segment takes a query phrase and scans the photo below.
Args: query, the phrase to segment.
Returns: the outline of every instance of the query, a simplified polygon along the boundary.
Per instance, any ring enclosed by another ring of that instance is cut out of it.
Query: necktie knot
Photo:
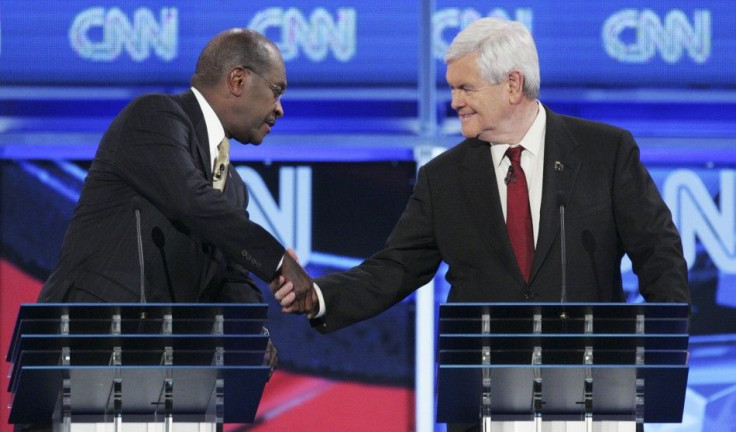
[[[229,162],[229,140],[225,136],[222,141],[218,145],[218,154],[215,160],[213,171],[213,187],[221,191],[224,190],[224,187],[227,176],[227,169]]]
[[[229,157],[229,149],[230,145],[229,141],[227,137],[224,137],[217,147],[218,149],[218,159],[224,157]]]
[[[517,146],[515,147],[509,147],[506,152],[507,157],[514,163],[520,163],[521,154],[525,147],[521,146]]]

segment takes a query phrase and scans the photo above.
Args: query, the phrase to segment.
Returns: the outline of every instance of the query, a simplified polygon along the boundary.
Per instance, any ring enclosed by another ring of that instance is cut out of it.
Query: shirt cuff
[[[323,294],[322,294],[321,290],[317,284],[313,282],[313,287],[317,295],[318,299],[319,307],[319,311],[314,317],[310,317],[310,319],[314,319],[321,318],[326,314],[326,306],[324,300]]]

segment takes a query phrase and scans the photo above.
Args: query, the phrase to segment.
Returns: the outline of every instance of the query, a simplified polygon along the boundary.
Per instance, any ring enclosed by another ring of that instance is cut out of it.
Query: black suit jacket
[[[145,95],[133,100],[114,120],[101,141],[64,240],[58,265],[44,285],[39,298],[41,302],[79,301],[84,302],[135,302],[140,300],[140,283],[134,202],[140,207],[147,300],[154,302],[238,301],[243,302],[261,301],[262,296],[249,277],[249,271],[267,282],[273,277],[284,249],[268,232],[250,220],[245,209],[248,201],[247,189],[235,169],[230,167],[225,189],[222,193],[212,188],[212,173],[206,126],[202,112],[193,93],[189,91],[179,95]]]
[[[311,323],[320,331],[332,331],[380,313],[432,279],[442,260],[450,266],[446,277],[451,286],[447,302],[558,302],[561,294],[560,201],[566,201],[567,299],[572,302],[620,302],[625,300],[620,269],[622,255],[628,253],[639,280],[639,290],[648,302],[689,302],[686,264],[683,257],[680,237],[671,219],[671,215],[639,157],[639,150],[630,132],[610,126],[556,114],[547,109],[540,226],[529,285],[525,283],[515,259],[506,229],[488,143],[469,138],[420,168],[416,186],[403,214],[388,239],[386,248],[351,270],[315,279],[323,293],[327,311],[326,316]]]

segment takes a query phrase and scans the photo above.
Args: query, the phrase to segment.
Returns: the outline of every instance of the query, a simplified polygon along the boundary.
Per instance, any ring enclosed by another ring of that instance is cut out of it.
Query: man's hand
[[[270,282],[269,286],[277,301],[281,304],[283,312],[292,313],[304,313],[309,315],[313,315],[318,307],[318,302],[316,293],[314,290],[312,280],[298,262],[295,252],[291,249],[288,249],[283,261],[280,273]]]
[[[293,284],[285,280],[284,276],[278,276],[269,283],[269,287],[276,299],[282,307],[281,310],[284,313],[292,313],[296,314],[305,313],[310,320],[319,313],[319,301],[316,291],[312,288],[311,295],[312,306],[305,310],[301,310],[299,303],[295,299],[295,295],[293,291]]]

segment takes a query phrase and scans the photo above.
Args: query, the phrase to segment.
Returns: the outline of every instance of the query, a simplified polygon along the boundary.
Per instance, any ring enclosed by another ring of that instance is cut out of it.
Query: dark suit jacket
[[[451,286],[447,302],[559,302],[561,293],[561,268],[559,200],[566,201],[567,299],[572,302],[624,302],[620,267],[623,254],[628,253],[639,280],[639,291],[648,302],[689,302],[686,264],[683,257],[680,237],[671,219],[671,215],[639,157],[639,150],[630,132],[607,125],[559,115],[547,110],[540,226],[529,285],[525,283],[514,257],[506,229],[488,143],[469,138],[420,168],[416,186],[403,214],[388,239],[386,248],[351,270],[315,279],[323,293],[327,310],[326,316],[311,323],[322,332],[332,331],[380,313],[432,279],[442,260],[450,266],[446,277]]]
[[[64,240],[58,265],[44,285],[39,298],[41,302],[79,301],[86,302],[137,302],[141,298],[135,215],[132,203],[136,197],[141,211],[146,296],[148,301],[157,302],[235,301],[246,302],[260,301],[262,296],[249,277],[249,272],[268,282],[273,276],[285,249],[265,230],[250,220],[246,211],[248,196],[244,183],[232,167],[223,193],[213,189],[209,147],[204,117],[193,93],[188,91],[179,95],[144,95],[132,101],[114,120],[101,141]]]

